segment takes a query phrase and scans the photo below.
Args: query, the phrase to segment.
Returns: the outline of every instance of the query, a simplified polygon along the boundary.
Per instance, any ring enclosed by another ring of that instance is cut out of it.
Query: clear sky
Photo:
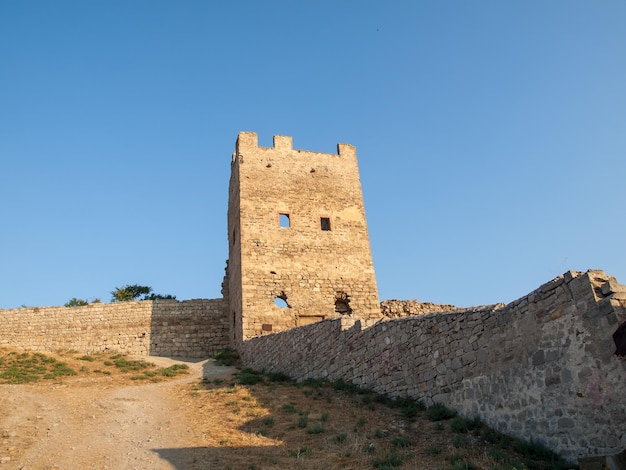
[[[488,1],[159,1],[47,1],[6,1],[0,3],[0,307],[61,305],[73,297],[110,301],[110,291],[125,284],[141,284],[181,299],[219,297],[227,252],[226,208],[231,156],[239,130],[258,132],[260,145],[271,146],[273,134],[293,136],[294,148],[334,153],[338,141],[356,145],[380,298],[412,299],[465,306],[512,301],[568,270],[602,269],[626,284],[626,1]]]

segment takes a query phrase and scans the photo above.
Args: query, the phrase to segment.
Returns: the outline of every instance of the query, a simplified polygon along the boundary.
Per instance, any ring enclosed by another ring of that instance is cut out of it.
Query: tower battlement
[[[244,155],[249,152],[267,151],[272,152],[292,152],[301,157],[309,154],[324,155],[329,157],[338,156],[356,159],[356,149],[353,145],[342,143],[337,144],[337,154],[327,154],[298,149],[293,149],[293,138],[290,136],[273,135],[273,147],[263,147],[258,145],[258,135],[254,132],[240,132],[236,144],[236,150],[233,154],[233,163],[236,161],[238,156]]]

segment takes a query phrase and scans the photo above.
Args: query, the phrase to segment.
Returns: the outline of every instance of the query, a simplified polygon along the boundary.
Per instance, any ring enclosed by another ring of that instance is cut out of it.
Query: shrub
[[[247,368],[240,371],[240,372],[234,375],[239,384],[244,385],[253,385],[259,383],[263,381],[263,375],[260,373],[251,369]]]
[[[325,387],[329,383],[323,379],[319,379],[307,378],[301,384],[302,386],[306,386],[314,388],[320,388]]]
[[[482,426],[482,421],[478,418],[474,418],[472,419],[459,416],[455,416],[450,423],[450,428],[453,432],[458,433],[465,433],[471,430],[479,430]]]
[[[467,447],[469,444],[467,437],[460,434],[456,434],[454,437],[453,443],[454,447],[458,448]]]
[[[360,392],[362,390],[358,386],[352,383],[344,381],[343,379],[337,379],[332,385],[334,390],[341,391],[351,394],[355,394]]]
[[[383,457],[376,459],[371,462],[372,466],[377,469],[382,470],[392,469],[401,467],[403,462],[402,457],[395,453],[391,453]]]
[[[488,451],[489,458],[490,457],[494,459],[494,460],[502,462],[506,460],[506,454],[504,450],[502,448],[498,447],[490,447]]]
[[[271,372],[266,374],[267,377],[270,382],[291,382],[291,378],[286,374],[278,372]]]
[[[284,404],[282,407],[283,411],[287,412],[288,413],[296,413],[297,411],[294,405],[292,404]]]
[[[73,307],[86,306],[90,304],[86,301],[87,300],[81,299],[73,298],[68,301],[68,302],[64,304],[64,307]]]
[[[403,448],[408,447],[412,445],[412,442],[408,439],[404,437],[399,437],[391,440],[391,444],[396,447]]]
[[[432,421],[438,421],[450,419],[457,415],[456,411],[452,410],[441,404],[436,403],[431,406],[427,408],[426,413],[427,417]]]
[[[324,433],[327,431],[326,430],[321,424],[317,424],[312,427],[307,429],[306,432],[309,434],[317,434]]]
[[[399,408],[402,415],[407,419],[412,420],[417,416],[419,412],[423,411],[425,408],[424,404],[419,400],[414,399],[410,397],[398,397],[388,403],[391,406],[395,408]],[[375,397],[375,401],[383,402],[383,397],[379,398]]]
[[[111,292],[112,298],[112,302],[123,301],[130,301],[135,300],[142,295],[146,295],[151,294],[152,288],[147,286],[133,285],[126,285],[121,287],[117,287]]]
[[[541,443],[533,440],[529,441],[518,439],[515,441],[513,446],[515,451],[519,453],[527,459],[535,460],[539,460],[556,464],[562,462],[561,458],[551,450],[546,447]],[[559,468],[561,467],[553,464],[552,468]]]

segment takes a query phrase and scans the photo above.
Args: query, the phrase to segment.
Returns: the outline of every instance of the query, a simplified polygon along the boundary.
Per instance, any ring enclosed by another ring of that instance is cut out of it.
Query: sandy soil
[[[212,360],[193,360],[143,357],[158,365],[166,367],[176,362],[184,362],[190,367],[190,373],[170,381],[137,385],[120,385],[115,378],[77,378],[70,383],[66,380],[60,384],[0,385],[0,469],[188,469],[185,453],[170,451],[176,449],[201,446],[205,439],[194,431],[197,418],[192,408],[180,405],[180,384],[198,381],[202,376],[213,378],[230,375],[235,369],[215,366]]]

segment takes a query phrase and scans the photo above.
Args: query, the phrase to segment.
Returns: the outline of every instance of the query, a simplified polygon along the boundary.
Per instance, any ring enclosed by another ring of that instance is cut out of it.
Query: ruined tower
[[[273,147],[259,147],[256,132],[240,132],[232,159],[228,211],[229,262],[225,288],[233,327],[235,344],[251,337],[283,330],[328,318],[346,315],[369,319],[381,316],[367,228],[355,147],[347,144],[337,144],[337,155],[292,149],[292,137],[274,136]]]

